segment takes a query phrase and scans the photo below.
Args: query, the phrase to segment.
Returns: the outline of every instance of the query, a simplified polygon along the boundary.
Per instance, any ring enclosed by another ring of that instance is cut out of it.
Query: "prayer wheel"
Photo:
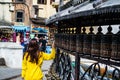
[[[113,35],[112,38],[112,47],[111,58],[114,60],[120,60],[120,30],[118,33]]]
[[[92,35],[88,34],[86,35],[84,35],[84,40],[83,47],[84,45],[83,49],[83,53],[86,55],[91,55],[91,47],[92,39]]]
[[[84,55],[90,55],[91,57],[91,53],[92,45],[91,47],[92,43],[92,36],[95,34],[92,32],[93,30],[92,26],[90,29],[90,33],[84,35],[84,40],[83,47],[83,51]]]
[[[67,39],[66,44],[66,49],[69,50],[70,50],[70,34],[67,34],[66,37],[66,41]]]
[[[77,34],[76,45],[76,51],[81,54],[83,54],[83,40],[84,42],[83,37],[84,39],[84,34],[79,34],[78,36]]]
[[[101,25],[100,27],[99,25],[98,31],[95,36],[94,34],[92,37],[92,48],[91,52],[92,56],[99,57],[100,57],[100,53],[101,45],[101,36],[103,35],[101,31],[102,31]]]
[[[101,45],[100,47],[101,41],[101,35],[99,34],[95,34],[97,35],[93,35],[92,38],[92,48],[91,53],[93,57],[100,57],[100,51],[101,47],[100,49]]]
[[[112,27],[110,25],[108,28],[108,32],[106,34],[101,36],[101,40],[102,38],[101,43],[101,53],[100,54],[102,58],[105,58],[110,59],[111,58],[111,54],[112,48],[111,47],[112,41],[112,37],[113,33],[110,31],[112,31]]]
[[[75,34],[71,34],[70,37],[70,51],[76,51],[76,35]]]

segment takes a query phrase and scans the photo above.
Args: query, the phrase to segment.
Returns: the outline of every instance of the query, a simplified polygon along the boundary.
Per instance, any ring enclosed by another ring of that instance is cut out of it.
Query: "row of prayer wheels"
[[[62,48],[66,50],[77,52],[80,54],[93,56],[94,57],[100,57],[110,59],[116,60],[120,60],[120,32],[119,32],[115,34],[111,33],[111,29],[105,34],[101,34],[103,33],[99,32],[96,34],[92,33],[86,34],[83,33],[79,34],[73,34],[59,33],[55,34],[56,46]]]

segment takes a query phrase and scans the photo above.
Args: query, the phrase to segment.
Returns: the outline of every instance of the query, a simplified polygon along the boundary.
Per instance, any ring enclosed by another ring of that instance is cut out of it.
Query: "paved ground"
[[[0,80],[6,80],[11,78],[14,77],[20,76],[21,70],[21,69],[7,68],[9,67],[4,66],[0,66]]]
[[[9,68],[5,66],[0,66],[0,80],[22,80],[20,76],[21,72],[21,69]],[[44,61],[43,64],[42,68],[44,75],[47,73],[49,69],[51,64],[52,64],[52,60],[48,61]],[[45,75],[43,79],[44,80],[46,80]]]

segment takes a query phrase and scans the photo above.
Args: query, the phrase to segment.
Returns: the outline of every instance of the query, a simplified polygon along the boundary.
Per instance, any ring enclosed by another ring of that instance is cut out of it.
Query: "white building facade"
[[[11,25],[12,23],[12,17],[11,19],[12,13],[11,15],[12,12],[10,10],[12,6],[10,5],[12,4],[8,4],[5,2],[12,2],[12,0],[0,0],[0,25]]]

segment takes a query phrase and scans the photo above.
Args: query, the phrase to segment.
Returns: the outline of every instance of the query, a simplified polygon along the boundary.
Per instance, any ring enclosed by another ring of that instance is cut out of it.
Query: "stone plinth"
[[[0,42],[0,57],[4,58],[5,60],[6,66],[13,68],[21,68],[22,64],[23,48],[20,44],[19,44],[11,42]]]

